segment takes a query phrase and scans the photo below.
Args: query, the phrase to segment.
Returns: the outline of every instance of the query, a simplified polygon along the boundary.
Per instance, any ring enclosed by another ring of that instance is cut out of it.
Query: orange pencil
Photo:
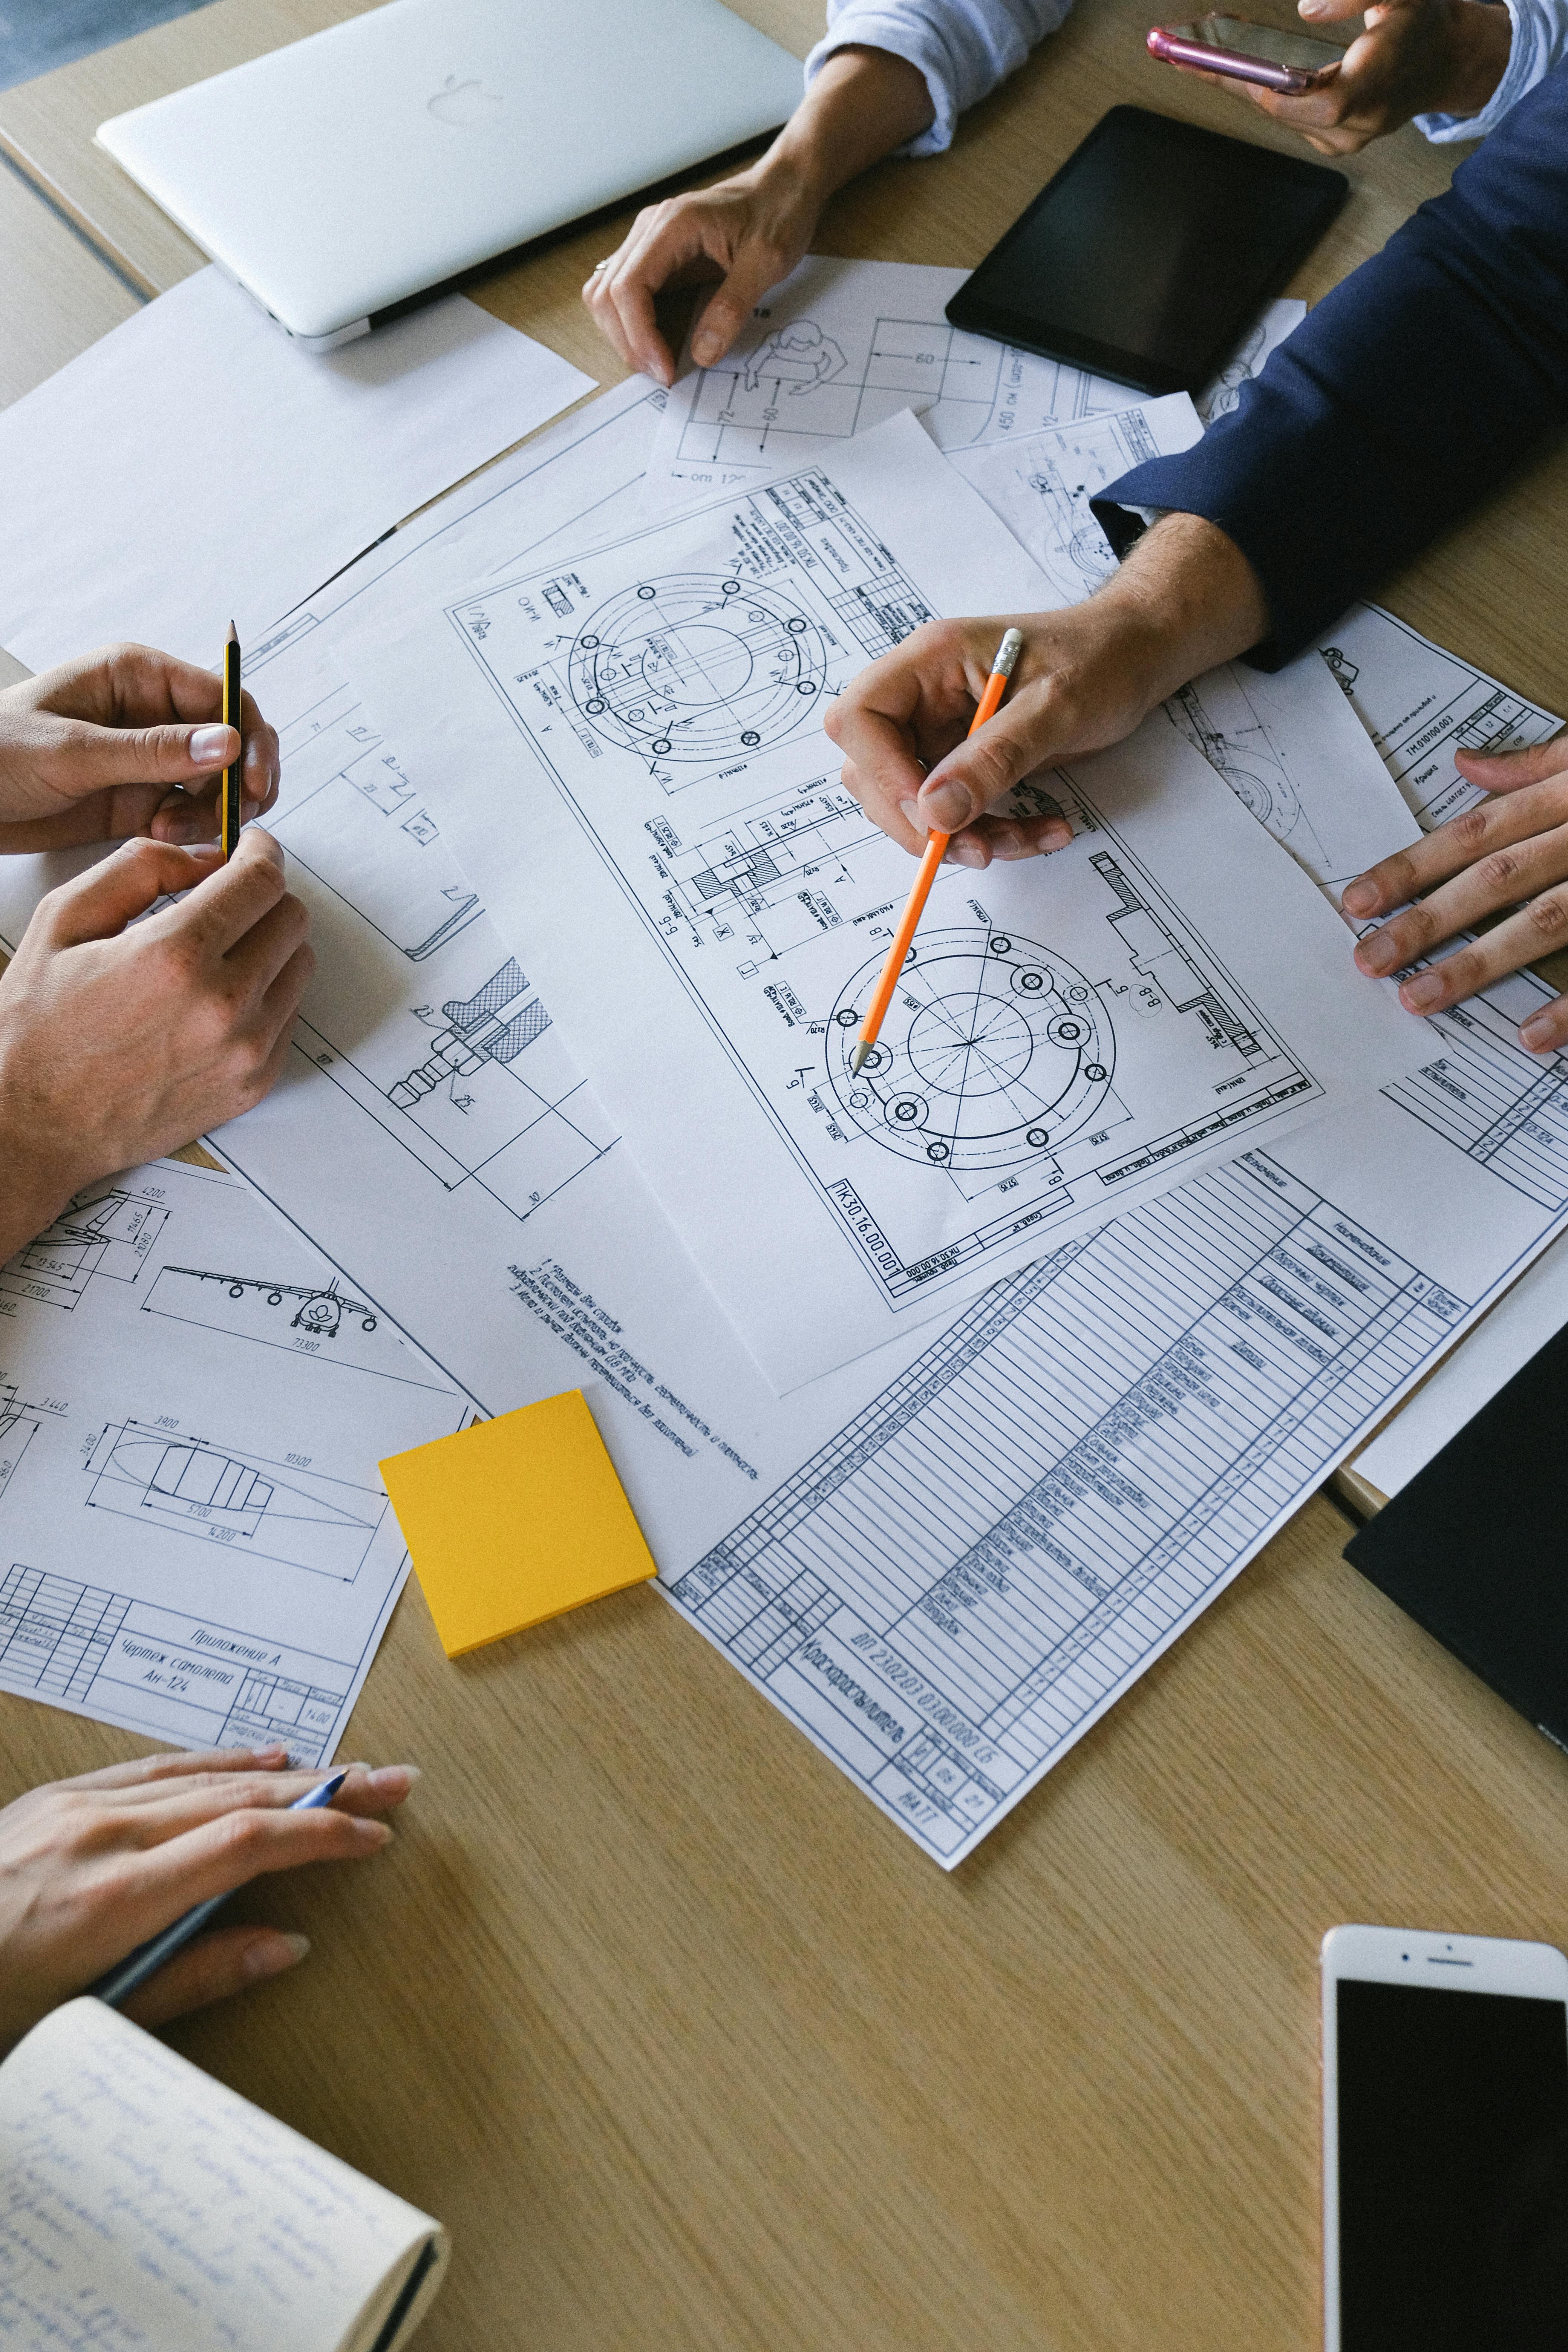
[[[891,945],[851,1057],[851,1073],[858,1073],[874,1047],[931,887],[951,839],[949,833],[931,833],[911,892]],[[973,736],[997,710],[1024,641],[1019,630],[1010,627],[1004,635],[968,734]]]

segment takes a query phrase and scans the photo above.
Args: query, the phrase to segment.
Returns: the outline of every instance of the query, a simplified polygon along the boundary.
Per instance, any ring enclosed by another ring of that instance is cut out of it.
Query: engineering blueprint
[[[1141,398],[1126,385],[949,325],[943,310],[969,273],[933,267],[807,257],[762,303],[724,359],[712,369],[687,371],[672,389],[650,460],[645,504],[647,512],[771,476],[797,463],[830,460],[836,445],[907,408],[917,412],[938,446],[952,450],[1116,412]],[[1270,303],[1229,363],[1196,403],[1203,422],[1234,405],[1239,387],[1305,313],[1299,301]]]
[[[545,567],[495,580],[448,607],[451,640],[490,689],[480,697],[429,646],[414,656],[438,705],[468,730],[448,805],[474,859],[494,824],[493,776],[509,773],[529,820],[487,851],[491,907],[509,933],[531,940],[565,1033],[684,1239],[774,1384],[784,1390],[890,1338],[899,1321],[928,1314],[1254,1132],[1389,1075],[1416,1041],[1383,995],[1356,980],[1333,917],[1164,721],[1049,782],[1078,837],[1072,848],[1037,865],[943,873],[877,1048],[858,1076],[848,1064],[911,868],[846,793],[820,725],[824,703],[933,611],[969,609],[986,587],[1004,611],[1038,607],[1042,585],[1005,531],[906,415],[844,446],[830,476],[816,467]]]
[[[1203,425],[1188,395],[1178,394],[1072,422],[948,452],[949,461],[1030,553],[1048,582],[1053,605],[1070,605],[1082,600],[1116,571],[1116,559],[1089,505],[1093,496],[1137,465],[1189,447],[1202,436]]]
[[[368,1319],[400,1322],[489,1413],[583,1385],[677,1605],[844,1774],[944,1866],[961,1858],[1120,1696],[1568,1219],[1568,1061],[1521,1053],[1512,1031],[1545,992],[1527,978],[1423,1025],[1422,1071],[1331,1120],[1279,1139],[1042,1259],[968,1307],[781,1400],[763,1381],[620,1147],[594,1161],[524,1221],[480,1184],[444,1185],[368,1103],[298,1050],[280,1090],[219,1140],[313,1249],[286,1286],[284,1262],[184,1247],[177,1221],[151,1275],[166,1328],[242,1324],[264,1381],[317,1317],[337,1328],[330,1381],[353,1382],[342,1349],[376,1348]],[[634,385],[600,402],[387,543],[312,605],[256,688],[268,716],[289,724],[346,677],[365,686],[364,722],[418,789],[417,806],[443,819],[456,716],[378,635],[529,554],[546,525],[585,548],[610,505],[632,513],[654,396]],[[432,996],[429,958],[394,992],[363,928],[337,1003],[315,1011],[344,1041]],[[922,1447],[915,1565],[897,1582],[868,1513],[907,1512]],[[81,1236],[55,1235],[68,1285],[70,1252],[138,1241],[141,1210],[93,1219],[89,1202]],[[12,938],[55,862],[17,859],[5,925]],[[37,1417],[26,1382],[0,1415],[0,1475]],[[193,1417],[195,1433],[229,1462],[247,1451],[209,1411]],[[986,1456],[942,1408],[984,1404]],[[496,958],[532,970],[529,941],[491,936]],[[117,1399],[90,1432],[148,1412],[145,1397]],[[425,854],[446,861],[443,891],[464,878],[438,836]],[[940,1506],[973,1486],[962,1525]],[[319,924],[325,886],[300,874]],[[1310,817],[1317,771],[1297,756]]]
[[[1418,837],[1390,770],[1382,771],[1368,729],[1333,688],[1344,678],[1310,652],[1273,674],[1231,661],[1186,684],[1165,705],[1167,716],[1265,828],[1336,899],[1344,884],[1394,846]],[[948,458],[1040,566],[1062,605],[1081,602],[1114,568],[1115,559],[1088,501],[1131,465],[1163,451],[1190,446],[1200,431],[1191,403],[1176,395],[1077,423],[947,454]],[[1410,633],[1363,608],[1360,632],[1404,646]],[[1473,797],[1454,771],[1448,759],[1448,778]],[[1433,647],[1436,662],[1458,669]]]
[[[468,1407],[371,1307],[228,1176],[168,1160],[90,1188],[0,1270],[0,1688],[192,1748],[286,1738],[298,1762],[331,1757],[406,1573],[407,1556],[375,1471],[379,1455],[462,1426]]]
[[[1354,604],[1320,641],[1320,651],[1369,733],[1407,804],[1424,830],[1431,830],[1485,797],[1454,766],[1455,751],[1500,751],[1550,740],[1563,721],[1428,640],[1380,607]]]

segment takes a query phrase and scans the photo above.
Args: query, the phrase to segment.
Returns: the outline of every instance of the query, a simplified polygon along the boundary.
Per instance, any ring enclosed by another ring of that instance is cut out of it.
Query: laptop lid
[[[296,336],[324,347],[366,330],[374,315],[521,244],[778,126],[800,98],[800,64],[717,0],[595,0],[590,10],[554,0],[393,0],[387,5],[102,124],[97,140],[192,238]]]

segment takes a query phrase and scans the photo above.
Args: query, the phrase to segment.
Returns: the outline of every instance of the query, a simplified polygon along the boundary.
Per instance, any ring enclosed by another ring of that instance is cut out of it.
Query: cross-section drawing
[[[659,760],[709,761],[771,744],[791,734],[822,695],[826,663],[821,635],[808,615],[783,597],[739,579],[693,573],[640,583],[594,611],[573,644],[567,668],[574,699],[597,733],[626,750]]]
[[[999,1171],[1040,1158],[1099,1119],[1110,1086],[1116,1043],[1109,1016],[1093,988],[1072,966],[1028,939],[970,929],[922,934],[912,950],[878,1043],[858,1075],[849,1066],[866,1003],[880,974],[880,958],[869,961],[847,985],[828,1030],[829,1076],[840,1106],[859,1131],[906,1160],[963,1171]]]
[[[0,1384],[0,1497],[4,1494],[29,1443],[40,1428],[39,1409],[21,1400],[15,1383]]]
[[[363,1565],[388,1506],[383,1495],[297,1467],[245,1455],[222,1444],[161,1430],[132,1420],[106,1426],[87,1461],[89,1507],[102,1508],[258,1559],[269,1559],[352,1582]]]
[[[79,1196],[54,1223],[0,1267],[0,1290],[73,1310],[95,1276],[130,1283],[136,1280],[166,1220],[168,1212],[155,1202],[120,1189],[100,1194]]]
[[[489,971],[468,960],[471,992],[410,1008],[405,1035],[417,1055],[397,1047],[395,1027],[384,1023],[373,1044],[380,1057],[398,1051],[399,1060],[382,1070],[370,1068],[370,1048],[343,1054],[302,1019],[296,1042],[303,1053],[450,1192],[469,1184],[488,1192],[514,1215],[524,1220],[614,1146],[616,1139],[594,1097],[566,1056],[545,1009],[514,959]],[[484,946],[487,926],[464,944]],[[447,957],[442,967],[455,978],[457,969]]]

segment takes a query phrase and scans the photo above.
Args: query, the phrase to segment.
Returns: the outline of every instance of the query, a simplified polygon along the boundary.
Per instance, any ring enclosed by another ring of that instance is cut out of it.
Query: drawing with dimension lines
[[[374,1306],[356,1297],[335,1275],[312,1282],[171,1265],[160,1266],[141,1312],[400,1383],[439,1388],[439,1381],[403,1343],[395,1328],[384,1321]]]
[[[366,1557],[388,1507],[383,1495],[301,1469],[243,1456],[226,1446],[130,1421],[107,1426],[88,1455],[89,1507],[143,1518],[230,1553],[234,1559],[269,1559],[352,1582]]]
[[[401,1023],[387,1017],[371,1037],[344,1053],[306,1016],[298,1024],[297,1048],[449,1192],[468,1185],[481,1189],[522,1221],[615,1147],[615,1133],[554,1034],[548,1013],[513,958],[484,969],[498,948],[487,923],[480,922],[441,958],[441,977],[467,992],[407,1006]]]
[[[516,773],[520,751],[538,762],[513,787],[529,810],[530,857],[497,853],[487,887],[545,974],[553,1009],[700,1264],[725,1236],[738,1296],[794,1216],[803,1253],[826,1272],[829,1234],[868,1286],[865,1329],[944,1288],[978,1283],[1259,1129],[1325,1101],[1324,1079],[1365,1015],[1379,1029],[1379,1071],[1409,1066],[1409,1034],[1349,966],[1337,919],[1160,713],[1125,745],[1016,788],[1015,806],[1056,806],[1070,824],[1073,845],[1028,866],[943,867],[870,1063],[856,1076],[848,1057],[910,885],[910,859],[864,814],[821,730],[820,706],[938,608],[923,580],[934,567],[951,604],[952,547],[1038,597],[1039,572],[907,414],[845,443],[831,475],[816,465],[536,569],[498,573],[449,605],[439,699],[463,713],[465,756],[451,764],[447,819],[464,840],[482,773]],[[785,1290],[769,1296],[783,1345],[819,1350],[844,1343],[848,1316],[787,1330]],[[1287,984],[1273,907],[1291,898],[1303,985]],[[713,1200],[709,1172],[745,1168],[755,1180],[730,1206]],[[1237,863],[1258,869],[1255,901],[1221,883]],[[460,656],[485,681],[482,698],[446,668]],[[1334,973],[1357,1003],[1327,1016]]]
[[[21,1399],[15,1382],[0,1384],[0,1497],[16,1471],[29,1443],[40,1427],[40,1409]]]
[[[68,1311],[76,1307],[95,1276],[133,1284],[160,1236],[168,1212],[157,1203],[119,1189],[80,1195],[50,1226],[0,1267],[0,1292],[47,1302]]]

